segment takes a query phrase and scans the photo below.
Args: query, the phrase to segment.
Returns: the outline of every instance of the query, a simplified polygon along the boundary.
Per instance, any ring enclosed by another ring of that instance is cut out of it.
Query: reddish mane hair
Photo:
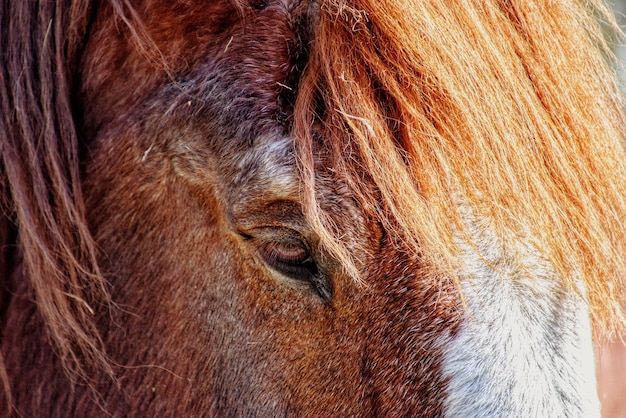
[[[0,220],[2,244],[0,267],[3,298],[0,312],[5,313],[10,292],[8,273],[18,265],[22,266],[23,280],[28,280],[41,315],[48,327],[49,334],[66,369],[87,379],[85,364],[112,373],[93,319],[93,307],[108,303],[106,286],[97,266],[95,244],[86,223],[80,178],[79,134],[76,129],[72,104],[72,77],[92,10],[90,2],[3,2],[0,10],[2,57],[0,79],[1,114],[0,123],[0,182],[2,189],[0,200],[3,215]],[[6,376],[0,360],[0,368],[6,389]]]
[[[334,149],[338,167],[344,167],[363,205],[369,206],[436,268],[454,277],[459,270],[459,242],[477,245],[466,227],[476,219],[484,219],[503,242],[511,244],[511,253],[523,258],[524,248],[514,248],[524,239],[554,265],[560,277],[573,284],[581,280],[585,283],[594,321],[610,331],[625,325],[620,305],[626,291],[626,238],[622,220],[626,219],[626,162],[622,97],[610,66],[612,54],[601,34],[597,15],[614,22],[602,2],[511,2],[507,0],[456,2],[435,1],[419,2],[400,1],[393,4],[373,0],[352,2],[324,1],[309,68],[301,85],[296,110],[295,138],[300,139],[301,165],[309,185],[307,213],[333,251],[350,267],[350,254],[334,236],[331,223],[314,203],[311,123],[319,99],[325,104],[323,141]]]
[[[456,277],[460,268],[459,253],[463,245],[478,246],[467,225],[480,218],[518,259],[524,258],[521,240],[538,250],[572,286],[584,281],[594,321],[609,332],[625,326],[620,304],[624,300],[626,271],[626,161],[623,104],[611,67],[609,48],[600,35],[598,15],[612,22],[602,2],[478,0],[462,2],[433,1],[320,0],[319,20],[313,30],[309,62],[297,89],[292,130],[297,143],[307,217],[324,244],[356,279],[360,272],[316,198],[314,147],[327,147],[362,206],[431,264],[434,273]],[[77,128],[73,78],[96,8],[91,1],[3,1],[0,7],[0,47],[3,56],[0,72],[0,208],[0,313],[2,324],[12,290],[8,276],[19,265],[53,344],[67,371],[88,381],[92,369],[114,375],[95,322],[94,311],[107,309],[111,301],[96,259],[97,248],[86,222],[81,185],[81,133]],[[168,66],[172,57],[160,54],[128,0],[110,0],[120,25],[130,27],[135,43],[154,64]],[[10,392],[1,356],[0,372],[6,393]],[[243,16],[250,4],[235,1]]]

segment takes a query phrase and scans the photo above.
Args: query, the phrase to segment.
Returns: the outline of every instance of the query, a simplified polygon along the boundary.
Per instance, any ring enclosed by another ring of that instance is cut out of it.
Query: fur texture
[[[587,313],[607,331],[624,325],[619,305],[624,291],[626,157],[623,146],[621,102],[596,18],[605,11],[600,3],[571,1],[295,1],[25,1],[0,1],[1,96],[0,137],[0,284],[1,374],[6,416],[187,416],[198,415],[271,416],[453,416],[466,413],[583,415],[596,408],[594,396],[587,396],[589,373],[570,366],[587,362],[591,337]],[[532,391],[533,405],[525,405],[525,372],[546,378],[546,391]],[[492,349],[503,355],[484,365],[479,357]],[[506,290],[512,312],[493,293]]]

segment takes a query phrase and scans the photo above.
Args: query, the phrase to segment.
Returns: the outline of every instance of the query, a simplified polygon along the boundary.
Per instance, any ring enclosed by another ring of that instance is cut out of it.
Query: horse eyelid
[[[258,253],[265,261],[269,266],[290,277],[299,276],[303,273],[316,274],[317,270],[316,263],[304,244],[297,244],[293,242],[273,242],[251,237],[249,240]],[[306,278],[294,277],[300,280],[306,280]]]
[[[303,265],[308,261],[312,261],[311,256],[303,245],[295,245],[272,242],[262,242],[255,245],[260,253],[268,260],[274,262],[281,262],[292,265]]]

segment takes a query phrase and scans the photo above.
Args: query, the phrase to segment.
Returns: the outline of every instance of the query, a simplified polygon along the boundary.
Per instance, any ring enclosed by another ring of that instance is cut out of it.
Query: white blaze
[[[514,263],[503,255],[501,247],[483,236],[478,237],[480,256],[467,245],[462,284],[462,290],[466,309],[465,318],[459,331],[447,345],[443,370],[449,383],[444,407],[446,417],[585,417],[600,417],[600,409],[596,388],[594,358],[590,322],[584,295],[567,288],[555,278],[548,264],[530,250],[525,250],[526,258]]]

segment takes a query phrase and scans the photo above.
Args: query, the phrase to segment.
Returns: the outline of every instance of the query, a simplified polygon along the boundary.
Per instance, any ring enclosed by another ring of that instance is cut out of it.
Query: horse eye
[[[257,252],[271,265],[286,270],[303,268],[309,270],[315,266],[313,261],[307,250],[303,246],[292,243],[264,242],[256,243]]]
[[[270,231],[274,232],[276,228],[262,228],[258,231],[254,231],[250,234],[242,234],[252,245],[260,256],[267,264],[271,268],[286,277],[297,282],[309,285],[325,300],[331,299],[332,290],[328,280],[320,271],[314,259],[309,250],[302,240],[296,237],[296,233],[290,234],[267,233]]]

